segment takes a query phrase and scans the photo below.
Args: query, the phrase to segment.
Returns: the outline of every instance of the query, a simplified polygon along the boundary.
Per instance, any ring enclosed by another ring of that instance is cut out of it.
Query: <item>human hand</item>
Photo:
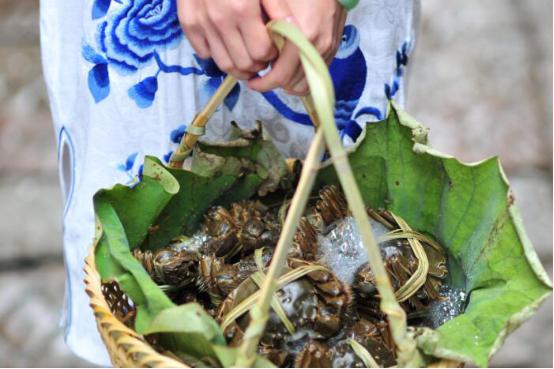
[[[278,19],[287,19],[295,23],[320,53],[325,61],[330,64],[340,44],[347,13],[345,9],[335,0],[260,0],[265,11],[271,20]],[[290,94],[299,95],[305,95],[308,91],[308,85],[301,64],[297,48],[291,42],[286,42],[278,58],[272,65],[272,70],[262,77],[252,79],[247,83],[251,89],[262,92],[281,87]]]
[[[179,20],[188,40],[200,58],[212,57],[221,70],[239,79],[248,79],[268,66],[268,62],[276,57],[277,51],[269,36],[262,14],[260,0],[177,0],[178,14]]]

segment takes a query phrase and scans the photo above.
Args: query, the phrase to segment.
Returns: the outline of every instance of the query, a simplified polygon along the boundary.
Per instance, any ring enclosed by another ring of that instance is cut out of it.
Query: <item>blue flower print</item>
[[[339,49],[329,68],[335,91],[336,98],[335,113],[335,119],[342,138],[348,135],[354,142],[360,134],[362,130],[359,124],[353,119],[360,115],[354,116],[354,112],[357,107],[365,87],[367,76],[367,67],[365,58],[359,46],[360,42],[359,32],[354,25],[347,25],[344,30],[343,35]],[[366,111],[376,108],[368,107],[361,110]]]
[[[105,16],[109,8],[111,1],[112,0],[94,0],[92,11],[92,19],[97,19]]]
[[[177,73],[183,76],[194,74],[198,75],[205,74],[204,70],[193,66],[185,67],[178,65],[167,65],[160,56],[160,52],[177,47],[184,39],[177,16],[175,0],[94,0],[92,8],[92,19],[99,19],[99,22],[94,44],[84,42],[82,49],[83,58],[94,65],[88,73],[88,87],[94,100],[97,104],[110,95],[110,73],[114,71],[123,76],[131,75],[154,62],[158,69],[152,76],[147,76],[130,87],[127,91],[129,97],[141,108],[148,108],[153,104],[158,88],[158,80],[160,73]],[[236,104],[237,93],[229,98],[227,105],[230,109]]]
[[[173,153],[173,150],[171,150],[163,156],[163,161],[167,164],[168,164],[170,160]]]
[[[99,63],[94,66],[89,72],[87,80],[88,82],[89,89],[94,99],[97,103],[105,98],[109,95],[110,89],[109,76],[108,71],[108,67],[107,63]]]
[[[335,111],[335,119],[342,138],[349,137],[353,142],[358,137],[362,129],[354,119],[365,114],[373,115],[376,119],[382,119],[382,115],[379,109],[371,106],[362,108],[354,115],[356,109],[365,87],[367,75],[367,67],[365,58],[359,46],[360,38],[358,30],[352,25],[346,25],[340,47],[330,66],[330,71],[335,91],[336,100]],[[283,102],[273,91],[262,94],[266,100],[280,113],[288,119],[303,125],[311,125],[311,120],[307,114],[294,111]]]
[[[126,0],[118,10],[109,15],[109,18],[99,25],[98,38],[101,48],[110,64],[123,74],[134,72],[152,61],[156,52],[168,48],[176,47],[184,36],[178,20],[175,0]]]
[[[408,55],[411,48],[411,42],[404,42],[399,50],[396,51],[396,65],[391,83],[384,86],[384,92],[388,99],[391,99],[395,96],[399,89],[400,81],[403,76],[405,68],[408,62]]]
[[[204,84],[203,89],[201,92],[203,101],[207,101],[216,91],[226,76],[226,73],[220,70],[212,58],[204,59],[200,58],[195,54],[194,56],[203,73],[209,78]],[[224,100],[224,105],[230,110],[232,111],[237,102],[240,94],[240,85],[237,83]]]
[[[134,166],[134,164],[138,155],[138,151],[134,153],[130,154],[126,159],[124,163],[119,164],[117,167],[120,171],[124,172],[129,173],[131,172]]]
[[[181,125],[176,128],[177,129],[172,130],[170,134],[170,138],[171,142],[178,144],[179,144],[186,131],[186,127],[185,125]]]
[[[128,94],[136,103],[139,107],[144,108],[148,107],[152,104],[156,94],[158,87],[158,82],[156,76],[152,77],[148,77],[143,80],[129,89]]]
[[[82,57],[89,62],[94,64],[93,68],[89,71],[87,80],[89,89],[96,103],[99,102],[108,96],[110,89],[108,66],[106,59],[95,51],[90,45],[84,44],[82,48]]]
[[[139,157],[139,152],[134,152],[127,156],[124,162],[117,165],[117,169],[122,172],[126,174],[128,178],[126,185],[133,187],[141,181],[142,177],[143,167],[143,162],[139,166],[137,160]],[[137,166],[138,164],[138,169],[135,169]]]
[[[180,125],[175,129],[170,132],[170,141],[175,144],[179,144],[181,141],[186,132],[186,125]],[[165,163],[169,163],[171,157],[173,153],[173,150],[168,151],[163,157],[163,159]]]

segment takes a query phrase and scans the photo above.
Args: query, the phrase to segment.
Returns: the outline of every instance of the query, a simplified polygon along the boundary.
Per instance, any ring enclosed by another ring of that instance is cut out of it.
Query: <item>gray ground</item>
[[[552,4],[549,0],[516,1],[492,0],[484,2],[478,0],[456,1],[424,0],[420,35],[410,81],[408,111],[431,128],[431,141],[435,147],[469,161],[478,160],[494,154],[499,154],[513,186],[528,231],[548,271],[552,275]],[[54,141],[39,61],[37,14],[38,0],[2,0],[0,4],[0,205],[0,291],[0,366],[82,366],[87,364],[72,355],[64,345],[58,322],[63,296],[64,275],[60,242],[61,196],[58,189]],[[552,298],[549,298],[537,315],[512,335],[491,363],[496,366],[552,366]]]

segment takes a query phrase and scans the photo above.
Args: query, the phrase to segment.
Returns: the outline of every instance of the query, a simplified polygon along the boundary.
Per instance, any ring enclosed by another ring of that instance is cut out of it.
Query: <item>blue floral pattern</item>
[[[202,100],[207,101],[216,91],[226,76],[219,68],[211,58],[203,59],[194,54],[195,59],[202,71],[202,73],[208,77],[207,81],[205,82],[201,91],[201,95]],[[224,105],[230,110],[232,111],[238,100],[240,92],[240,84],[237,83],[224,100]]]
[[[147,66],[151,72],[139,80],[135,77],[127,88],[127,95],[140,109],[150,108],[155,101],[161,75],[175,73],[181,76],[198,75],[203,77],[199,91],[200,103],[206,102],[221,84],[226,74],[220,70],[212,59],[203,59],[194,54],[194,61],[188,66],[170,65],[164,61],[165,51],[176,48],[185,40],[177,15],[176,0],[93,0],[91,18],[98,24],[93,40],[83,42],[82,57],[91,64],[87,78],[88,88],[96,104],[109,97],[112,89],[109,78],[114,72],[123,77],[133,76]],[[358,106],[365,88],[368,72],[367,64],[360,46],[360,33],[354,25],[346,25],[338,52],[329,67],[336,95],[335,117],[341,137],[355,141],[363,129],[355,120],[361,116],[368,115],[379,121],[384,118],[383,110],[375,106]],[[391,100],[398,92],[407,62],[411,44],[406,41],[397,52],[394,74],[390,82],[384,85],[384,95]],[[274,91],[263,93],[264,98],[285,118],[302,125],[311,125],[311,120],[307,114],[293,110]],[[140,175],[140,168],[135,163],[139,152],[134,152],[123,161],[117,168],[132,179]],[[225,99],[224,106],[232,111],[237,104],[242,88],[237,84]],[[186,127],[182,124],[170,133],[170,141],[176,144],[180,142]],[[172,154],[171,150],[162,157],[167,162]]]
[[[183,38],[183,34],[178,20],[175,0],[128,0],[106,20],[100,24],[97,37],[101,50],[105,55],[110,65],[122,73],[132,73],[153,61],[156,51],[176,47]]]
[[[393,76],[390,84],[385,84],[384,91],[387,98],[390,99],[394,98],[397,93],[399,89],[400,83],[401,78],[403,78],[405,68],[408,62],[408,55],[411,50],[411,42],[406,41],[402,45],[400,49],[396,51],[396,64]]]
[[[110,73],[115,72],[123,76],[132,75],[141,69],[154,63],[158,70],[152,75],[148,76],[129,87],[127,93],[139,108],[147,108],[153,105],[158,89],[160,73],[177,73],[183,76],[192,75],[203,75],[207,77],[202,93],[210,96],[226,75],[218,69],[212,59],[201,59],[195,56],[197,64],[192,66],[168,65],[162,59],[163,51],[175,48],[185,39],[178,20],[175,0],[95,0],[92,7],[91,18],[99,21],[95,38],[92,43],[84,42],[82,48],[83,58],[93,65],[88,74],[87,80],[89,90],[95,102],[99,103],[110,95]],[[240,89],[237,85],[225,101],[227,108],[232,110],[238,100]],[[112,7],[112,3],[118,3]]]
[[[370,115],[382,120],[383,114],[379,108],[371,106],[361,107],[354,115],[365,87],[367,76],[367,67],[365,58],[359,46],[360,38],[357,28],[353,25],[346,25],[340,47],[330,66],[330,72],[335,90],[336,103],[335,108],[335,119],[342,138],[347,136],[354,142],[363,130],[354,119],[362,115]],[[307,114],[294,111],[289,107],[273,92],[263,93],[266,100],[285,117],[295,122],[305,125],[311,125],[311,120]]]
[[[138,152],[134,152],[127,157],[124,162],[117,165],[117,169],[122,172],[126,174],[128,178],[126,185],[133,187],[141,181],[144,166],[142,162],[139,164],[140,161],[137,161],[137,158],[141,157]]]

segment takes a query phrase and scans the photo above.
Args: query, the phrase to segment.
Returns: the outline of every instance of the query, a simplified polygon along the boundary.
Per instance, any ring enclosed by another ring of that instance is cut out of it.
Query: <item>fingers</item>
[[[300,96],[304,96],[308,94],[309,92],[309,86],[307,82],[306,77],[303,75],[301,79],[291,88],[293,89],[285,89],[286,92],[291,95]]]
[[[273,20],[276,19],[286,19],[291,17],[292,13],[286,1],[280,0],[262,0],[261,2],[262,6],[269,18]]]
[[[327,25],[320,30],[315,31],[316,34],[312,36],[313,43],[328,65],[332,61],[340,44],[343,29],[346,18],[346,12],[344,8],[337,4],[337,6],[332,9],[328,9],[326,16],[328,19],[323,22]],[[311,34],[315,33],[312,30]]]
[[[335,13],[331,12],[327,14],[333,18],[324,23],[332,24],[333,25],[326,30],[316,30],[307,28],[305,32],[310,40],[321,54],[327,65],[330,65],[339,47],[341,42],[347,15],[346,11],[342,6],[338,6]],[[301,72],[293,77],[291,84],[285,88],[288,93],[296,95],[304,95],[308,93],[309,87],[305,76],[302,69]]]
[[[341,41],[344,24],[346,17],[346,11],[334,0],[306,1],[268,0],[262,0],[262,5],[270,19],[293,19],[308,39],[312,43],[328,65],[332,62]],[[302,96],[308,92],[308,86],[298,55],[294,56],[290,55],[285,56],[285,49],[272,66],[272,70],[264,77],[250,81],[249,86],[260,91],[265,91],[278,87],[282,87],[289,93]],[[284,67],[285,62],[292,64]]]
[[[270,37],[267,29],[261,18],[261,10],[258,17],[239,24],[239,29],[250,57],[254,60],[260,62],[269,62],[277,57],[278,53]]]
[[[266,68],[267,63],[256,61],[251,55],[247,49],[246,43],[238,29],[231,29],[224,35],[220,35],[223,39],[223,43],[228,51],[233,66],[233,72],[236,73],[247,76],[249,78],[259,71]]]
[[[197,54],[202,58],[206,58],[210,57],[210,50],[204,35],[203,26],[202,26],[205,22],[204,12],[202,8],[204,3],[190,0],[180,0],[177,2],[178,16],[182,28],[190,44]]]
[[[284,88],[288,93],[296,95],[304,95],[307,91],[307,83],[299,84],[304,78],[304,73],[301,64],[297,48],[289,42],[286,42],[277,60],[272,66],[271,71],[264,76],[249,81],[248,86],[252,89],[262,92],[268,91],[280,87]],[[280,0],[262,0],[262,5],[266,13],[270,19],[285,19],[290,21],[294,19],[290,9],[286,1]]]
[[[209,26],[205,28],[207,42],[209,46],[211,56],[220,69],[225,72],[234,76],[239,79],[246,79],[250,78],[251,74],[247,72],[239,70],[235,65],[223,41],[218,33],[213,26]]]
[[[302,63],[300,62],[290,82],[284,88],[287,93],[300,96],[308,94],[308,86],[306,80],[305,74],[303,68]]]
[[[246,18],[250,16],[244,1],[237,0],[226,5],[226,6],[217,2],[212,2],[206,8],[208,17],[208,21],[204,30],[207,36],[207,40],[214,60],[221,70],[234,76],[239,79],[247,79],[251,77],[256,70],[256,63],[250,56],[238,27],[238,21],[242,18]]]
[[[249,79],[257,72],[266,68],[269,60],[275,57],[276,53],[262,19],[260,3],[252,0],[235,0],[231,2],[227,0],[177,0],[179,20],[191,45],[199,56],[203,58],[212,57],[221,70],[240,79]]]
[[[291,82],[292,82],[296,72],[300,65],[300,61],[297,48],[291,43],[286,42],[276,62],[272,65],[272,69],[267,74],[262,77],[254,78],[248,82],[248,86],[252,89],[261,92],[265,92],[280,87],[285,87],[291,86]]]
[[[347,16],[347,13],[345,9],[341,7],[341,13],[335,26],[332,49],[333,51],[331,54],[329,59],[325,59],[328,65],[331,63],[339,48],[341,44],[346,20]]]

